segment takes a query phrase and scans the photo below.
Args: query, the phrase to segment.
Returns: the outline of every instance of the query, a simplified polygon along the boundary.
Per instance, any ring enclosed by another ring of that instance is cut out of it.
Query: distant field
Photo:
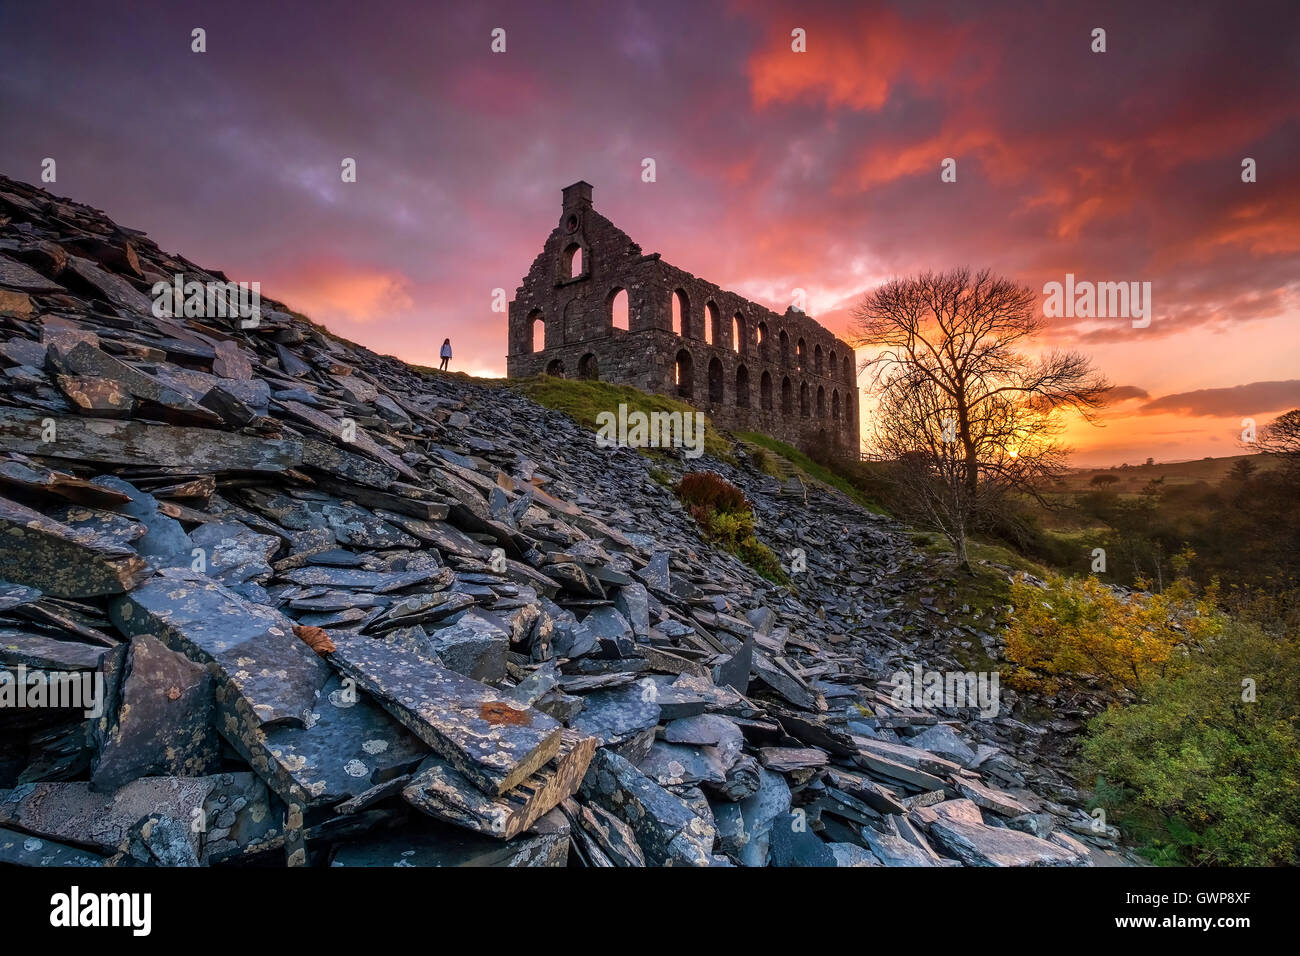
[[[1249,458],[1260,472],[1275,466],[1269,455],[1238,455],[1181,462],[1111,468],[1083,469],[1071,471],[1064,479],[1068,491],[1090,490],[1093,477],[1100,474],[1112,475],[1119,480],[1109,488],[1120,493],[1138,493],[1151,480],[1163,478],[1166,485],[1189,484],[1200,482],[1216,484],[1223,480],[1238,461]]]

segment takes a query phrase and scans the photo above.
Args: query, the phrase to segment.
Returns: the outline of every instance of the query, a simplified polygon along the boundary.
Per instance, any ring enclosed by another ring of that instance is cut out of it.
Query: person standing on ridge
[[[440,370],[448,370],[448,365],[449,361],[452,357],[452,348],[448,337],[441,346],[440,355],[441,357]]]

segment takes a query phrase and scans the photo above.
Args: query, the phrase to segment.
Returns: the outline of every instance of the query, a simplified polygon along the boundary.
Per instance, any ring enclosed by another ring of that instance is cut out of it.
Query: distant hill
[[[1111,488],[1119,492],[1137,492],[1151,480],[1163,478],[1166,485],[1191,484],[1202,482],[1216,484],[1225,479],[1236,463],[1244,459],[1251,460],[1260,471],[1271,469],[1276,465],[1270,456],[1254,454],[1199,459],[1188,461],[1073,470],[1064,479],[1069,490],[1085,490],[1089,488],[1094,477],[1099,474],[1114,475],[1119,481]]]

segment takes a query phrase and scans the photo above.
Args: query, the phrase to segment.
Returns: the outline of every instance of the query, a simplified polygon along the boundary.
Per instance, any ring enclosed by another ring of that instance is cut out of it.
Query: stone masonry
[[[593,209],[591,184],[581,181],[564,189],[561,217],[510,303],[507,368],[510,378],[548,374],[629,384],[647,392],[681,397],[707,413],[721,428],[760,431],[806,450],[819,445],[836,454],[857,458],[859,438],[855,359],[852,348],[793,306],[781,315],[667,263],[656,253],[647,254],[613,223]]]

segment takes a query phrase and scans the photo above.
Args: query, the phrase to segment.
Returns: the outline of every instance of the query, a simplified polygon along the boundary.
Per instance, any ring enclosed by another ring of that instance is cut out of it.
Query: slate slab
[[[605,748],[597,751],[581,787],[582,798],[602,807],[626,823],[636,835],[637,841],[651,865],[710,866],[716,832],[681,800],[651,780],[625,759]]]
[[[918,815],[934,843],[943,851],[970,866],[1087,866],[1090,861],[1069,849],[1014,829],[989,827],[983,823],[978,807],[969,799],[947,800]]]
[[[539,711],[518,704],[499,691],[447,669],[413,647],[377,639],[353,636],[336,641],[337,650],[329,657],[335,666],[374,696],[381,705],[482,790],[497,796],[517,785],[553,757],[559,750],[561,724]]]
[[[506,656],[510,646],[509,635],[499,626],[485,617],[471,611],[465,613],[452,625],[432,631],[429,635],[430,648],[449,669],[478,681],[494,683],[504,679],[506,671]]]
[[[117,628],[127,635],[152,634],[161,637],[168,646],[195,661],[215,666],[220,681],[231,684],[248,702],[252,712],[262,725],[288,721],[301,726],[318,693],[330,676],[330,667],[291,632],[291,626],[276,610],[263,605],[253,604],[213,580],[188,570],[168,569],[110,604],[110,615]]]
[[[81,598],[119,594],[132,588],[149,574],[146,563],[135,551],[91,532],[78,530],[53,520],[26,506],[0,497],[0,579],[33,587],[56,597]]]
[[[119,706],[112,722],[103,735],[91,768],[91,786],[98,792],[111,792],[141,776],[203,776],[219,768],[219,741],[216,734],[213,694],[214,682],[206,668],[173,651],[147,633],[133,637],[127,651],[119,695]]]
[[[509,840],[528,828],[539,818],[577,791],[597,746],[597,740],[566,729],[562,734],[559,752],[546,764],[513,789],[495,798],[483,793],[448,762],[437,756],[428,757],[403,791],[403,796],[410,804],[430,815],[502,840]]]
[[[360,796],[370,789],[413,768],[428,755],[428,747],[377,705],[368,694],[347,685],[337,676],[331,676],[300,727],[288,723],[266,726],[248,718],[247,706],[240,696],[219,690],[217,696],[222,732],[280,798],[309,808],[331,805]]]
[[[0,864],[12,866],[39,867],[104,867],[109,857],[74,846],[0,827]]]
[[[583,696],[583,709],[572,725],[584,733],[597,737],[605,745],[618,744],[659,723],[661,711],[654,694],[647,693],[647,689],[637,685],[626,685],[610,689],[594,691]]]
[[[331,861],[333,867],[557,867],[566,865],[571,831],[568,822],[558,809],[538,820],[531,830],[507,842],[433,820],[407,825],[397,831],[374,834],[338,847]]]

